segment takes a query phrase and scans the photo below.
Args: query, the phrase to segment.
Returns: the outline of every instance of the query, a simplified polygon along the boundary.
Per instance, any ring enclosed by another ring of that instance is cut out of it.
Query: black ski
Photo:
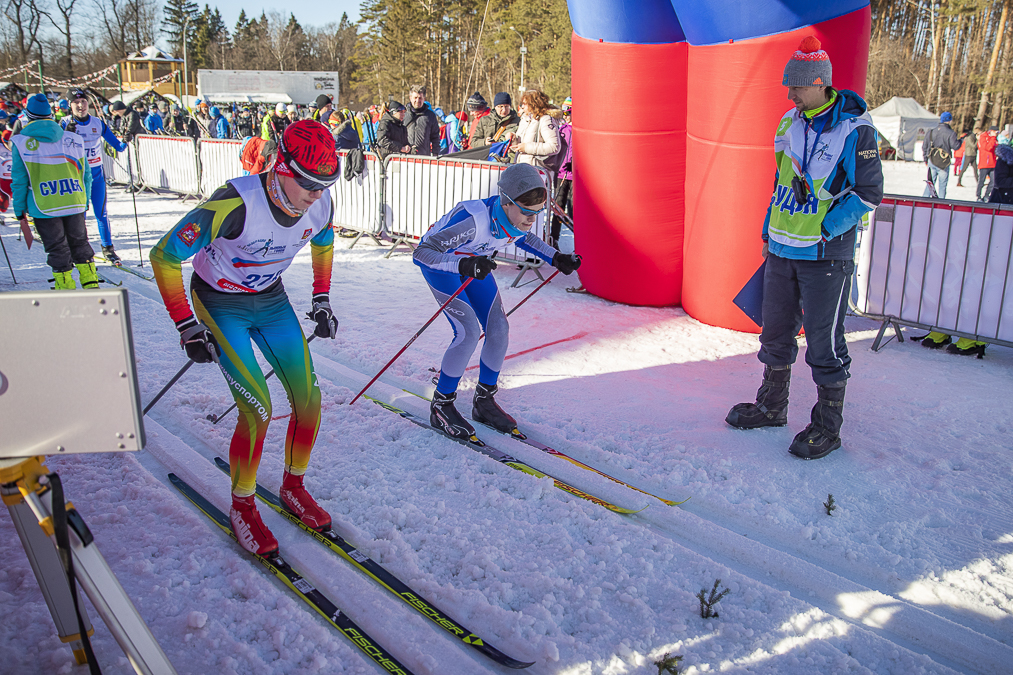
[[[263,502],[295,524],[319,542],[339,555],[419,612],[465,644],[473,648],[500,664],[516,670],[530,667],[535,662],[523,662],[509,657],[487,643],[480,637],[450,618],[447,614],[430,603],[374,561],[366,556],[332,530],[318,532],[307,526],[294,514],[284,506],[277,495],[258,484],[255,493]],[[230,471],[229,463],[220,457],[215,457],[215,464],[227,475]]]
[[[386,672],[404,675],[413,675],[411,671],[401,664],[343,613],[331,601],[315,588],[295,570],[278,554],[270,556],[262,556],[251,553],[263,566],[278,578]],[[172,472],[168,476],[172,484],[191,502],[217,525],[235,539],[228,516],[212,504],[189,485]]]
[[[541,471],[497,449],[488,446],[474,435],[471,440],[459,439],[446,434],[418,416],[367,395],[362,396],[390,411],[398,414],[402,417],[420,426],[431,430],[445,437],[467,446],[496,461],[538,478],[547,477],[551,478],[556,487],[568,493],[596,504],[616,513],[629,515],[639,512],[644,509],[627,509],[585,492],[574,486]]]

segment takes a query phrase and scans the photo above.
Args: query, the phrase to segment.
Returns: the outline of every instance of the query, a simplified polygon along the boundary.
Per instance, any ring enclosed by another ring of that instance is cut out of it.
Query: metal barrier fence
[[[391,155],[385,159],[385,184],[383,188],[383,222],[385,232],[395,240],[395,247],[405,243],[412,248],[425,232],[460,201],[484,199],[497,194],[497,185],[501,172],[509,165],[492,161],[474,161],[440,158],[425,158],[406,155]],[[531,255],[511,245],[498,258],[525,263]],[[548,208],[538,216],[532,231],[540,238],[545,238]],[[539,168],[550,200],[552,200],[553,183],[550,174]],[[539,265],[532,261],[528,266],[534,268]]]
[[[878,350],[886,330],[891,324],[900,340],[900,324],[1013,347],[1013,280],[1011,276],[1013,257],[1013,206],[887,196],[877,210],[860,246],[856,280],[858,300],[853,306],[857,314],[881,320],[883,324],[872,348]]]
[[[194,142],[190,137],[179,137],[142,135],[136,137],[136,164],[135,175],[139,172],[141,182],[145,187],[170,190],[185,195],[197,196],[201,191]]]
[[[243,172],[240,156],[241,141],[222,139],[207,139],[203,138],[198,141],[198,154],[200,169],[200,193],[205,198],[210,197],[217,188],[225,184],[227,180],[241,176]]]
[[[114,183],[126,185],[131,182],[131,177],[128,172],[127,153],[124,151],[115,157],[103,152],[103,166],[106,178]],[[136,167],[132,167],[134,171],[134,175],[136,178]]]
[[[381,212],[383,178],[381,165],[377,156],[372,153],[365,153],[365,163],[363,173],[347,181],[341,176],[331,189],[334,206],[334,226],[344,228],[366,234],[377,235],[382,231],[383,223]],[[348,151],[344,150],[338,152],[343,169],[347,160]]]

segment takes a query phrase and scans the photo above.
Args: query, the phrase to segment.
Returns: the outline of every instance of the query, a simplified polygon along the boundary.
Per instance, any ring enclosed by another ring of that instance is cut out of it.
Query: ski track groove
[[[862,630],[868,631],[907,650],[928,656],[938,665],[965,673],[1001,673],[1013,660],[1013,649],[989,632],[986,619],[976,620],[940,604],[935,612],[898,596],[870,573],[842,566],[831,555],[814,554],[821,567],[799,557],[814,557],[813,551],[803,551],[721,508],[704,508],[692,501],[670,518],[659,514],[670,508],[648,497],[651,508],[629,518],[645,528],[700,556],[708,558],[761,585],[789,592],[792,596]],[[637,475],[638,461],[631,462],[618,451],[604,449],[591,442],[567,439],[565,430],[549,427],[551,433],[530,432],[529,436],[632,484],[670,499],[682,499],[689,495],[667,494],[671,489],[651,484]],[[203,455],[197,448],[202,445],[212,454],[204,457],[212,468],[215,452],[181,423],[173,423],[154,410],[148,415],[181,441]],[[156,285],[132,275],[124,275],[124,287],[158,304],[162,302]],[[331,360],[361,377],[361,382],[341,382],[346,378],[320,376],[335,385],[357,390],[370,378],[355,366],[315,353],[315,363]],[[481,438],[489,445],[520,458],[525,454],[518,446],[529,447],[488,430]],[[329,583],[322,583],[319,564],[312,571],[302,564],[301,571],[344,609],[340,597]],[[845,594],[856,594],[856,607],[862,604],[861,594],[869,606],[865,615],[848,615],[837,598]],[[587,480],[573,482],[577,486],[595,484],[587,489],[594,494],[599,484],[593,478],[612,486],[611,482],[575,467]],[[373,385],[398,388],[418,386],[388,374]],[[302,546],[287,548],[286,555],[300,570]],[[407,666],[427,670],[418,660],[398,651]],[[876,620],[874,607],[886,607],[889,617],[884,623]],[[541,662],[526,670],[530,673],[550,673]],[[370,456],[367,461],[375,467],[392,468]],[[420,646],[424,654],[430,654],[434,639]],[[378,587],[370,597],[389,596],[388,592]],[[615,485],[636,500],[641,494]],[[556,490],[562,499],[584,501]],[[548,469],[552,473],[567,481],[564,471]],[[592,458],[584,446],[590,447],[601,456]],[[537,468],[556,467],[555,463],[542,463]],[[799,580],[798,570],[806,570],[805,580]],[[166,477],[155,474],[159,480],[168,486]],[[561,466],[569,464],[555,458]],[[959,501],[962,509],[970,506]],[[444,607],[453,613],[453,605]]]
[[[1013,648],[981,630],[936,613],[880,588],[852,570],[824,569],[799,557],[808,553],[771,541],[763,531],[740,534],[731,528],[741,528],[741,523],[723,522],[719,514],[692,506],[674,515],[659,515],[666,509],[678,509],[650,499],[651,508],[629,517],[646,528],[701,556],[720,562],[730,569],[761,584],[790,592],[792,596],[862,629],[868,630],[901,647],[930,657],[938,664],[966,673],[1001,673],[1013,662]],[[489,445],[521,459],[523,448],[531,447],[490,430],[480,437]],[[568,447],[569,442],[561,443],[548,439],[536,432],[528,435],[594,467],[595,461]],[[839,595],[851,595],[855,609],[865,604],[871,605],[863,616],[852,616],[840,604]],[[357,372],[362,382],[331,382],[357,390],[371,378],[354,368],[336,361],[342,367]],[[889,618],[884,624],[874,616],[876,607],[887,607]],[[616,475],[632,485],[646,488],[638,477]],[[383,385],[399,388],[399,383],[391,384],[380,378],[370,389]],[[332,359],[314,354],[319,377],[320,364]],[[792,581],[800,569],[806,572],[804,581]],[[641,495],[635,491],[615,486],[632,495]],[[678,499],[686,496],[661,494],[667,498]],[[566,466],[565,460],[553,458],[556,463]],[[681,532],[689,524],[692,534]],[[577,468],[589,478],[594,474]],[[820,564],[830,564],[830,560],[820,560]],[[551,471],[563,478],[562,471]]]

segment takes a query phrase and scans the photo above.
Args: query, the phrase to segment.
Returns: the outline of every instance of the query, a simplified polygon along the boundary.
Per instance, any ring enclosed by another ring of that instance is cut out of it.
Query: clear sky
[[[199,10],[203,10],[205,4],[218,8],[230,32],[234,29],[241,10],[245,9],[248,17],[259,17],[262,11],[270,12],[274,10],[284,14],[293,13],[302,26],[321,25],[331,22],[339,22],[343,13],[347,13],[351,21],[358,21],[360,0],[327,0],[323,2],[283,2],[279,0],[261,0],[261,2],[245,0],[220,0],[216,1],[203,0],[197,2]]]

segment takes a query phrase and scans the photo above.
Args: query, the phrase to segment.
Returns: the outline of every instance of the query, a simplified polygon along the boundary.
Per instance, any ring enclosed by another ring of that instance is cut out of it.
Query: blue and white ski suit
[[[97,117],[91,115],[83,120],[69,116],[61,120],[61,125],[65,130],[72,119],[76,126],[76,132],[84,141],[85,152],[92,176],[91,196],[93,211],[97,221],[102,246],[112,246],[112,241],[107,211],[106,184],[102,160],[104,143],[108,143],[120,153],[126,150],[126,144],[118,139],[104,121]]]
[[[512,226],[500,203],[500,196],[494,196],[486,199],[460,202],[423,236],[413,255],[414,263],[419,266],[437,301],[441,304],[460,288],[464,279],[458,272],[461,256],[490,256],[512,244],[524,251],[540,258],[551,265],[557,251],[530,232],[523,232]],[[437,391],[443,394],[454,392],[477,345],[483,329],[486,335],[481,354],[479,382],[489,386],[496,386],[509,342],[509,328],[494,275],[490,274],[481,280],[475,279],[444,311],[454,330],[454,339],[444,355]]]

